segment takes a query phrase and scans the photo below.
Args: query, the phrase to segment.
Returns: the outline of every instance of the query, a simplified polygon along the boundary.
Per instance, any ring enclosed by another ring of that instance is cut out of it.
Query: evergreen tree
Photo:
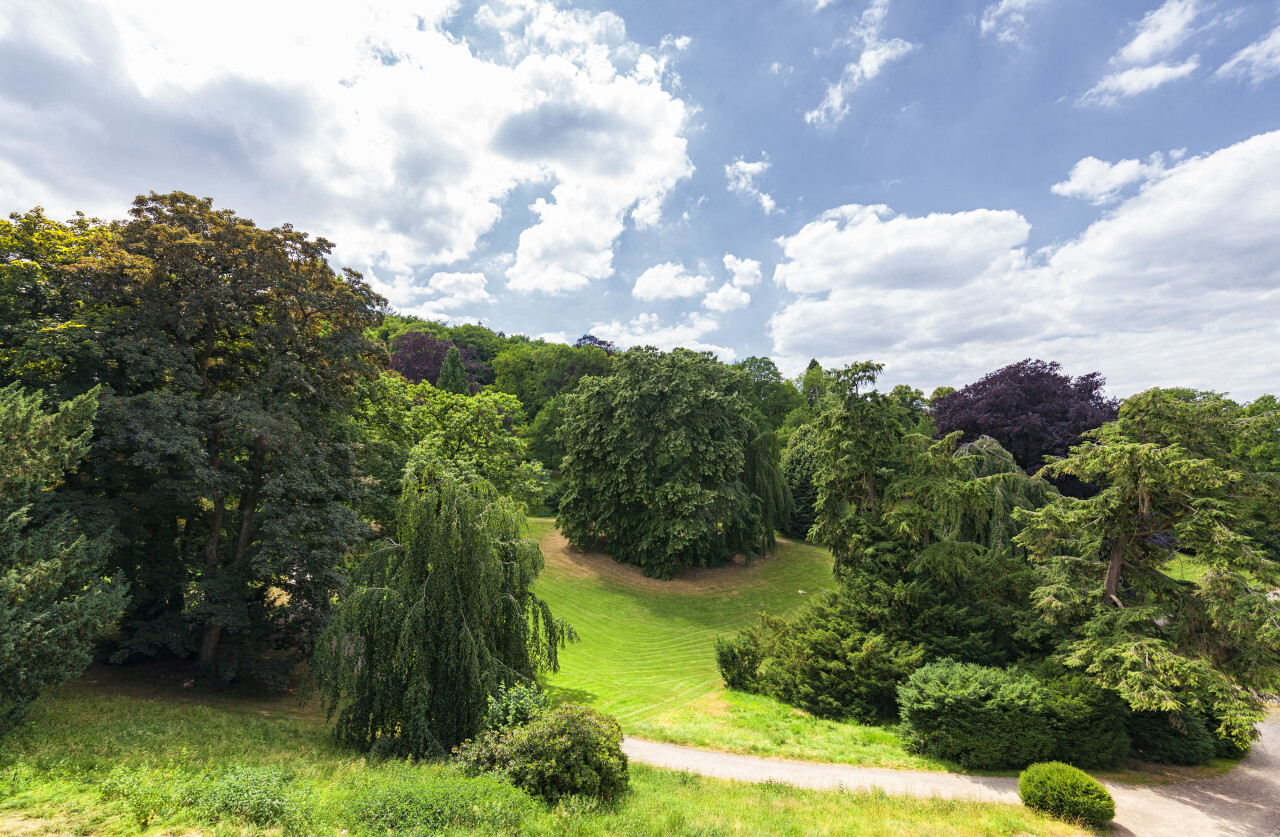
[[[459,350],[456,346],[451,346],[445,356],[437,383],[437,388],[447,392],[463,395],[470,395],[471,392]]]
[[[385,755],[418,757],[443,754],[480,731],[490,696],[502,686],[531,682],[540,672],[558,670],[558,649],[576,636],[568,625],[555,617],[531,589],[544,564],[537,542],[522,537],[523,511],[480,478],[463,478],[438,459],[420,450],[407,467],[398,521],[398,542],[365,558],[317,644],[309,673],[330,715],[339,714],[333,735],[341,743]]]
[[[27,394],[13,384],[0,390],[0,481],[0,734],[4,734],[23,718],[30,705],[44,690],[80,675],[91,660],[94,639],[123,611],[126,599],[124,581],[103,579],[100,569],[108,546],[105,538],[87,539],[67,515],[46,516],[41,500],[83,456],[88,447],[96,405],[96,390],[61,404],[53,414],[44,413],[40,393]]]
[[[1064,458],[1045,466],[1047,474],[1072,476],[1101,487],[1097,495],[1087,499],[1062,498],[1051,506],[1019,515],[1026,528],[1016,538],[1042,567],[1042,580],[1033,597],[1044,618],[1068,629],[1072,636],[1062,650],[1066,664],[1081,668],[1101,685],[1118,691],[1136,711],[1207,709],[1220,720],[1217,734],[1243,745],[1256,735],[1252,725],[1267,714],[1260,695],[1274,688],[1280,673],[1280,603],[1267,595],[1280,581],[1280,566],[1246,534],[1259,507],[1269,508],[1273,520],[1277,501],[1273,475],[1253,473],[1239,443],[1275,424],[1271,416],[1245,417],[1220,397],[1189,399],[1156,388],[1127,399],[1115,421],[1092,432]],[[1182,553],[1206,568],[1201,582],[1178,581],[1166,566]]]

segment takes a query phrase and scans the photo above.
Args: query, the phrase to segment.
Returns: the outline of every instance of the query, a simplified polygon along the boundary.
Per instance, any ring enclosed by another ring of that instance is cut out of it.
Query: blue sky
[[[286,222],[336,242],[335,262],[356,268],[401,311],[568,341],[588,331],[620,343],[709,348],[726,360],[769,354],[791,375],[815,356],[828,366],[866,358],[886,363],[886,383],[958,386],[1024,356],[1058,360],[1074,375],[1100,370],[1120,396],[1158,384],[1214,388],[1246,399],[1280,387],[1280,3],[1195,0],[956,0],[782,0],[772,3],[496,0],[317,4],[231,0],[217,4],[0,0],[0,208],[123,217],[134,194],[178,189],[208,196],[267,227]]]

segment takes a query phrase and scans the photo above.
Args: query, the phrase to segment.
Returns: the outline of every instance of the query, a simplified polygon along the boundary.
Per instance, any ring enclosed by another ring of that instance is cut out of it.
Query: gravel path
[[[1107,783],[1116,802],[1117,812],[1112,835],[1143,837],[1271,837],[1280,833],[1280,715],[1274,714],[1261,728],[1263,738],[1254,744],[1249,756],[1228,774],[1210,779],[1161,786],[1141,787]],[[855,767],[844,765],[756,758],[629,738],[622,745],[631,761],[725,779],[754,782],[775,781],[816,789],[880,787],[888,793],[968,799],[1019,804],[1016,779]]]

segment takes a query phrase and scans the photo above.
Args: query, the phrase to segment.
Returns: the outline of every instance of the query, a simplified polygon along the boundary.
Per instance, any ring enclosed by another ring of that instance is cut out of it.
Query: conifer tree
[[[442,754],[479,732],[489,697],[501,686],[530,682],[541,672],[558,670],[558,649],[576,636],[530,589],[544,565],[538,543],[520,535],[524,520],[520,507],[500,496],[484,478],[461,476],[421,447],[407,467],[398,520],[398,542],[365,558],[320,639],[309,671],[328,713],[338,713],[334,734],[338,742],[383,755],[422,757]]]
[[[437,383],[437,388],[452,393],[470,396],[471,392],[459,350],[456,346],[451,346],[446,354]]]

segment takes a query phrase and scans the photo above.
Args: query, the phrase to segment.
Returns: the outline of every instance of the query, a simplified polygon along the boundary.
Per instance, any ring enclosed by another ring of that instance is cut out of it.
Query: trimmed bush
[[[946,759],[972,769],[992,769],[1018,767],[1047,759],[1057,748],[1057,740],[1047,720],[1051,700],[1047,691],[1033,678],[1025,673],[945,660],[916,670],[898,691],[906,747],[915,752]]]
[[[1195,708],[1176,713],[1143,711],[1133,713],[1129,720],[1128,728],[1132,741],[1133,756],[1142,760],[1155,763],[1181,765],[1196,765],[1204,763],[1215,756],[1217,749],[1217,739],[1206,727],[1204,714]]]
[[[1100,827],[1115,817],[1115,806],[1113,798],[1101,784],[1078,768],[1059,762],[1032,764],[1020,774],[1018,784],[1019,796],[1026,807],[1063,819],[1081,822]]]
[[[1113,766],[1129,755],[1131,747],[1130,737],[1126,729],[1129,708],[1116,693],[1099,687],[1083,675],[1069,673],[1041,681],[1048,694],[1046,704],[1048,722],[1056,740],[1052,759],[1079,767],[1092,768]]]
[[[523,726],[488,732],[454,749],[455,758],[469,773],[492,772],[501,775],[517,787],[552,804],[567,796],[578,795],[611,800],[627,789],[629,779],[627,758],[621,749],[622,730],[614,718],[584,706],[565,704]]]
[[[345,814],[358,824],[376,828],[381,831],[412,834],[437,832],[445,829],[462,828],[481,830],[491,833],[514,833],[525,818],[536,811],[537,806],[527,795],[496,777],[437,776],[406,765],[361,787],[344,801]]]

